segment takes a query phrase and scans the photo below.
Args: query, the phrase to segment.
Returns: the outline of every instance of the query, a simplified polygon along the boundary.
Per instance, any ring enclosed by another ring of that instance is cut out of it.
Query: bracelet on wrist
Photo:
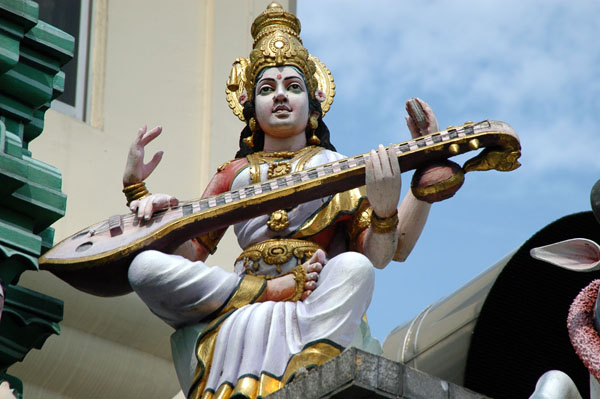
[[[140,199],[149,195],[150,193],[148,192],[144,182],[132,184],[127,186],[122,190],[126,197],[127,201],[127,206],[129,206],[132,201]]]
[[[394,214],[386,218],[382,218],[378,217],[374,211],[371,213],[370,224],[372,230],[376,233],[382,234],[386,234],[391,233],[395,231],[398,224],[398,214],[396,209]]]

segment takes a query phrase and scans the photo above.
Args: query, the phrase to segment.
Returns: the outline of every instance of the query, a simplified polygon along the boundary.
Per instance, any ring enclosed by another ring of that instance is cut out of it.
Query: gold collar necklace
[[[295,151],[284,151],[268,152],[262,151],[254,153],[262,160],[273,159],[273,158],[278,159],[285,159],[294,158],[302,155],[311,149],[317,147],[312,145],[304,147],[299,150]]]

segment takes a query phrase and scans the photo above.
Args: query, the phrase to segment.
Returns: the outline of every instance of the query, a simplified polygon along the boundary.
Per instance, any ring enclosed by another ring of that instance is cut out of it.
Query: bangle
[[[126,197],[127,201],[127,207],[132,201],[140,199],[151,194],[147,190],[144,182],[141,182],[126,186],[123,190],[122,190]]]
[[[398,215],[397,209],[393,215],[385,218],[378,217],[374,211],[371,214],[370,222],[371,222],[370,226],[375,233],[383,234],[392,233],[396,228],[398,224]]]
[[[306,273],[303,266],[300,265],[293,269],[291,273],[293,273],[296,284],[296,289],[294,294],[290,297],[284,301],[296,301],[300,300],[304,291],[306,280]]]

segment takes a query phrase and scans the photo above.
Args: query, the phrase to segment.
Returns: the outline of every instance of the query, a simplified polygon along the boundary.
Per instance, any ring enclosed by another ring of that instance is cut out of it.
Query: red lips
[[[291,112],[292,110],[290,106],[286,104],[279,104],[273,107],[273,112],[282,111],[280,110]]]

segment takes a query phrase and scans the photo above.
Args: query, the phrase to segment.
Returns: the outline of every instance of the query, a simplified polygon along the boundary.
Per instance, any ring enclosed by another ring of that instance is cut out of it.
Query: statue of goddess
[[[366,186],[311,201],[238,223],[233,227],[243,252],[237,257],[233,272],[205,265],[204,260],[213,252],[224,231],[215,231],[190,240],[171,255],[151,250],[140,253],[130,265],[128,277],[133,289],[156,315],[178,330],[174,339],[175,362],[184,393],[191,398],[264,397],[282,387],[300,370],[320,364],[333,357],[350,344],[371,300],[374,281],[373,267],[383,268],[393,259],[404,260],[412,250],[426,221],[430,204],[418,200],[409,192],[398,208],[401,185],[400,170],[394,154],[381,147],[371,152],[366,164]],[[246,123],[235,159],[222,165],[207,187],[204,196],[214,195],[344,158],[331,143],[323,117],[333,101],[334,87],[330,71],[301,45],[299,19],[274,2],[252,24],[253,48],[248,59],[238,58],[233,66],[227,89],[228,100],[235,114]],[[162,132],[160,126],[149,131],[143,126],[131,146],[123,179],[131,210],[140,218],[150,218],[154,211],[178,204],[177,198],[164,194],[148,194],[143,182],[160,161],[162,153],[157,153],[148,164],[144,164],[144,146]],[[428,122],[419,129],[409,116],[407,122],[413,138],[439,130],[435,116],[427,104],[419,100]],[[182,344],[191,328],[193,332],[193,344]]]

